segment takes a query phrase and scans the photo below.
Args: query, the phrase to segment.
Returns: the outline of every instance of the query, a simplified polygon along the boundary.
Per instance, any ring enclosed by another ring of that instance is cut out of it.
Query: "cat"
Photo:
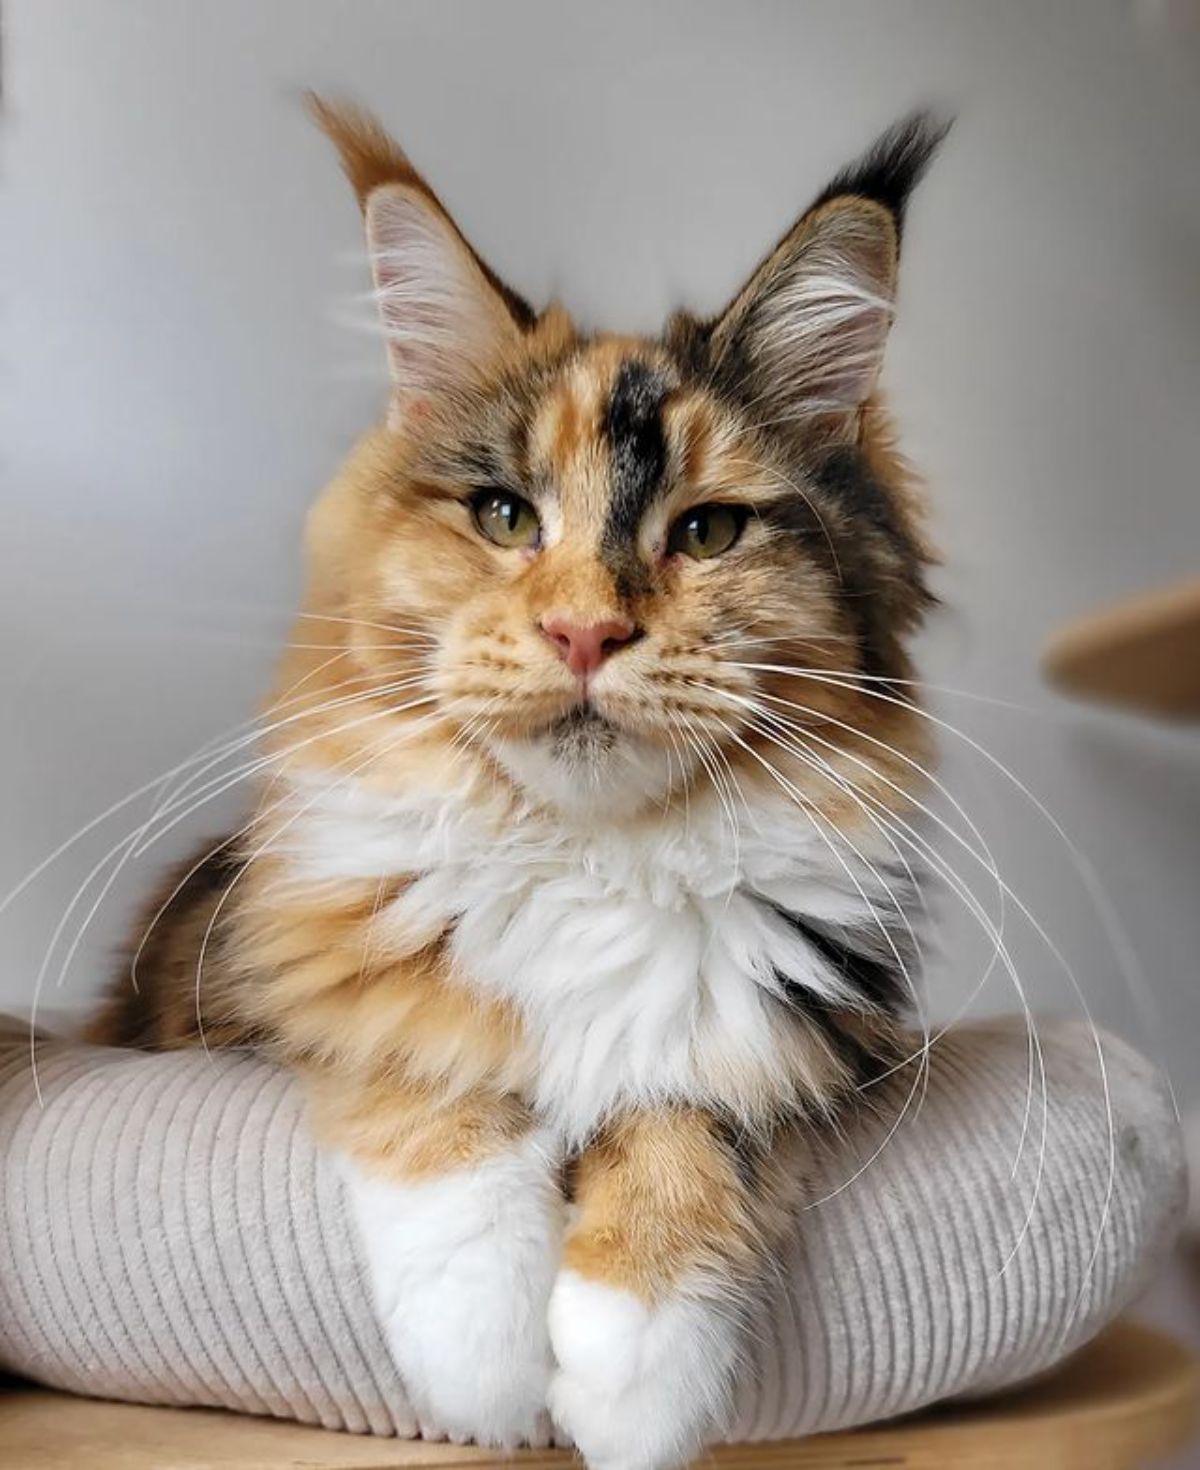
[[[931,757],[912,690],[909,642],[932,603],[922,487],[897,450],[877,382],[893,310],[905,204],[946,130],[922,113],[895,127],[822,191],[715,318],[676,313],[656,338],[582,332],[558,305],[537,313],[487,267],[404,153],[365,112],[312,98],[361,206],[391,379],[385,419],[358,444],[308,519],[306,596],[266,714],[257,803],[245,828],[174,873],[136,930],[136,990],[125,973],[95,1019],[94,1040],[140,1046],[261,1045],[306,1077],[319,1136],[337,1158],[385,1335],[420,1420],[456,1437],[507,1447],[568,1434],[594,1470],[657,1470],[683,1463],[726,1426],[747,1316],[804,1194],[811,1163],[872,1079],[905,1060],[916,970],[917,848],[904,836]]]

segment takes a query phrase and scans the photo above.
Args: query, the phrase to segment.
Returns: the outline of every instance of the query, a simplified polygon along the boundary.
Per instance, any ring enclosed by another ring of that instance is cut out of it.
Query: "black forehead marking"
[[[600,551],[620,582],[628,582],[640,564],[636,554],[637,530],[647,506],[662,483],[667,452],[661,413],[669,387],[663,371],[637,359],[626,359],[618,369],[601,424],[601,432],[608,445],[610,462],[610,501]]]

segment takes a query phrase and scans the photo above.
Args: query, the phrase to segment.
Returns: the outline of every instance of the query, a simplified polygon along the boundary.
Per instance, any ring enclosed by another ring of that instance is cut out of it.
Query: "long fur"
[[[941,132],[914,119],[823,193],[714,320],[677,315],[657,340],[582,334],[556,306],[538,316],[481,261],[404,153],[364,114],[314,102],[362,205],[393,380],[385,422],[366,436],[309,517],[306,601],[264,720],[264,778],[242,831],[171,879],[137,935],[140,989],[117,985],[94,1029],[99,1039],[163,1046],[206,1040],[264,1046],[308,1077],[321,1136],[340,1154],[386,1332],[426,1423],[505,1445],[545,1436],[545,1401],[597,1468],[650,1470],[686,1459],[721,1422],[745,1304],[767,1279],[772,1243],[804,1183],[806,1161],[868,1079],[892,1065],[916,987],[918,879],[903,833],[928,759],[915,708],[872,692],[909,688],[908,640],[930,603],[919,484],[898,453],[876,381],[894,305],[903,207]],[[568,668],[548,628],[621,628],[582,675]],[[733,534],[703,555],[714,505]]]

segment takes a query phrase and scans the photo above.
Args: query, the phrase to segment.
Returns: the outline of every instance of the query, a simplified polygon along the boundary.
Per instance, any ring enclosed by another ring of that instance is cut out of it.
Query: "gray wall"
[[[645,327],[676,301],[715,306],[822,179],[892,118],[924,99],[954,107],[961,119],[915,210],[888,375],[912,451],[935,486],[947,608],[927,643],[930,679],[1033,707],[1032,713],[942,695],[936,708],[1014,767],[1073,832],[1116,898],[1153,993],[1148,1028],[1058,840],[1032,807],[952,737],[947,778],[987,829],[1002,867],[1074,963],[1094,1011],[1169,1063],[1184,1094],[1199,1095],[1200,739],[1062,705],[1038,686],[1037,651],[1058,621],[1118,595],[1194,571],[1200,561],[1200,94],[1193,50],[1146,27],[1171,6],[1036,0],[856,3],[402,3],[390,0],[9,0],[5,16],[3,455],[0,598],[5,666],[0,714],[1,889],[88,817],[251,711],[297,588],[296,544],[304,507],[381,401],[378,345],[363,331],[356,211],[324,144],[301,117],[296,89],[312,84],[365,99],[394,127],[495,265],[536,300],[557,292],[588,321]],[[51,928],[104,845],[82,843],[0,920],[0,1004],[26,1007]],[[80,1005],[96,984],[146,867],[106,899],[55,1005]],[[980,947],[948,916],[934,990],[944,1011],[970,990]],[[1038,1004],[1079,1007],[1043,950],[1019,942],[1021,969]],[[1014,1003],[999,975],[981,998],[985,1010]],[[191,830],[220,830],[216,811]]]

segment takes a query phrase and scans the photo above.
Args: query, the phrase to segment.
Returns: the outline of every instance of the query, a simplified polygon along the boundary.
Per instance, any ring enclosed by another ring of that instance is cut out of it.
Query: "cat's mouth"
[[[493,749],[506,769],[526,791],[564,813],[573,812],[590,822],[600,819],[621,819],[652,801],[659,801],[671,782],[671,767],[665,752],[639,735],[635,727],[613,718],[587,698],[562,711],[536,730],[515,738],[493,737]]]
[[[588,702],[584,702],[554,721],[546,732],[556,756],[563,759],[591,759],[612,749],[620,735],[619,727]]]

